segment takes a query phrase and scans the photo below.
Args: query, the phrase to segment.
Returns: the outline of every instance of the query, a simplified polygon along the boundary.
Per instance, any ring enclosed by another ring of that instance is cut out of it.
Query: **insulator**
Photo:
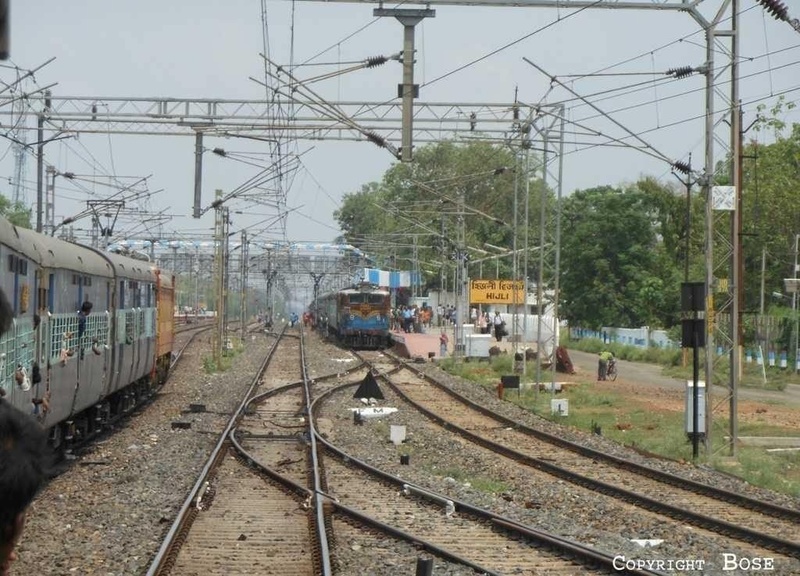
[[[387,62],[388,58],[384,56],[379,56],[375,57],[367,58],[366,64],[366,68],[372,68],[383,64]]]
[[[666,75],[671,76],[677,79],[685,78],[691,75],[695,70],[690,66],[684,66],[677,68],[672,68],[667,70]]]
[[[779,0],[755,0],[776,19],[781,20],[788,20],[788,11],[785,5]]]
[[[375,133],[370,131],[364,134],[367,140],[373,143],[382,148],[386,146],[386,142],[384,138]]]
[[[681,161],[677,161],[672,164],[672,166],[675,170],[683,174],[687,174],[688,175],[691,171],[691,167],[688,163]]]

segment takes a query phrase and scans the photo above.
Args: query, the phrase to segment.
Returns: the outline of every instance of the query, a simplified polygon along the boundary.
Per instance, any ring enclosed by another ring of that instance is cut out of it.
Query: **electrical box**
[[[686,384],[685,413],[685,430],[687,434],[694,434],[693,405],[693,396],[694,386],[692,381],[687,380]],[[704,381],[698,381],[698,432],[704,435],[706,428],[705,397],[706,389]]]

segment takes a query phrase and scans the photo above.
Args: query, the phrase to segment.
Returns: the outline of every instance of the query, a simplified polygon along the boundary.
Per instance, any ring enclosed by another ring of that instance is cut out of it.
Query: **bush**
[[[575,340],[570,340],[568,347],[573,349],[591,353],[598,353],[604,350],[610,350],[616,358],[629,361],[653,363],[668,366],[676,366],[681,364],[682,350],[678,348],[661,348],[657,347],[641,348],[630,345],[625,345],[617,343],[603,343],[601,339],[589,338]]]

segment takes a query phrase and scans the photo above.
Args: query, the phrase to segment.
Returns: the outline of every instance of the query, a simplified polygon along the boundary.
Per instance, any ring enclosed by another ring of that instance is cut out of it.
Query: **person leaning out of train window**
[[[47,444],[46,433],[34,418],[18,410],[0,398],[0,576],[9,576],[11,565],[17,558],[15,547],[23,532],[27,508],[49,475],[52,459]]]
[[[93,305],[90,301],[84,301],[78,312],[78,337],[77,341],[80,352],[80,358],[83,359],[84,355],[84,344],[83,337],[86,331],[87,319],[91,312]]]

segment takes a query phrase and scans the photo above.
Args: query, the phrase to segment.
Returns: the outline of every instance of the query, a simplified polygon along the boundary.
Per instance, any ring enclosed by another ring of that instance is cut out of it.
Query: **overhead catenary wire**
[[[583,12],[583,11],[601,4],[605,0],[596,0],[595,2],[577,9],[563,17],[559,17],[527,34],[514,40],[462,65],[421,85],[428,86],[470,67],[525,40],[573,17]]]
[[[661,130],[674,127],[694,121],[700,120],[704,118],[704,114],[697,115],[682,119],[653,128],[643,130],[639,132],[640,135],[652,133]],[[761,98],[756,98],[742,102],[742,107],[748,106],[754,104],[759,103],[777,96],[786,95],[795,92],[800,91],[800,85],[798,85]],[[606,143],[602,143],[590,144],[583,148],[579,148],[569,152],[565,152],[565,155],[573,154],[606,145]],[[730,107],[726,110],[720,111],[722,113],[730,113]],[[718,169],[724,169],[723,165],[719,164]]]
[[[792,62],[767,70],[763,70],[740,76],[740,80],[748,79],[756,77],[760,75],[795,66],[800,65],[800,60]],[[696,93],[700,93],[704,91],[704,87],[698,87],[670,95],[662,96],[658,99],[662,102]],[[638,108],[654,104],[652,100],[628,105],[607,111],[610,113],[614,113],[632,110]],[[582,117],[579,121],[584,121],[596,118],[600,116],[599,114]],[[640,88],[627,93],[628,95],[642,91]],[[561,101],[560,103],[574,101],[574,99]],[[608,98],[603,98],[596,101],[606,100]],[[800,45],[795,47],[797,49]]]

